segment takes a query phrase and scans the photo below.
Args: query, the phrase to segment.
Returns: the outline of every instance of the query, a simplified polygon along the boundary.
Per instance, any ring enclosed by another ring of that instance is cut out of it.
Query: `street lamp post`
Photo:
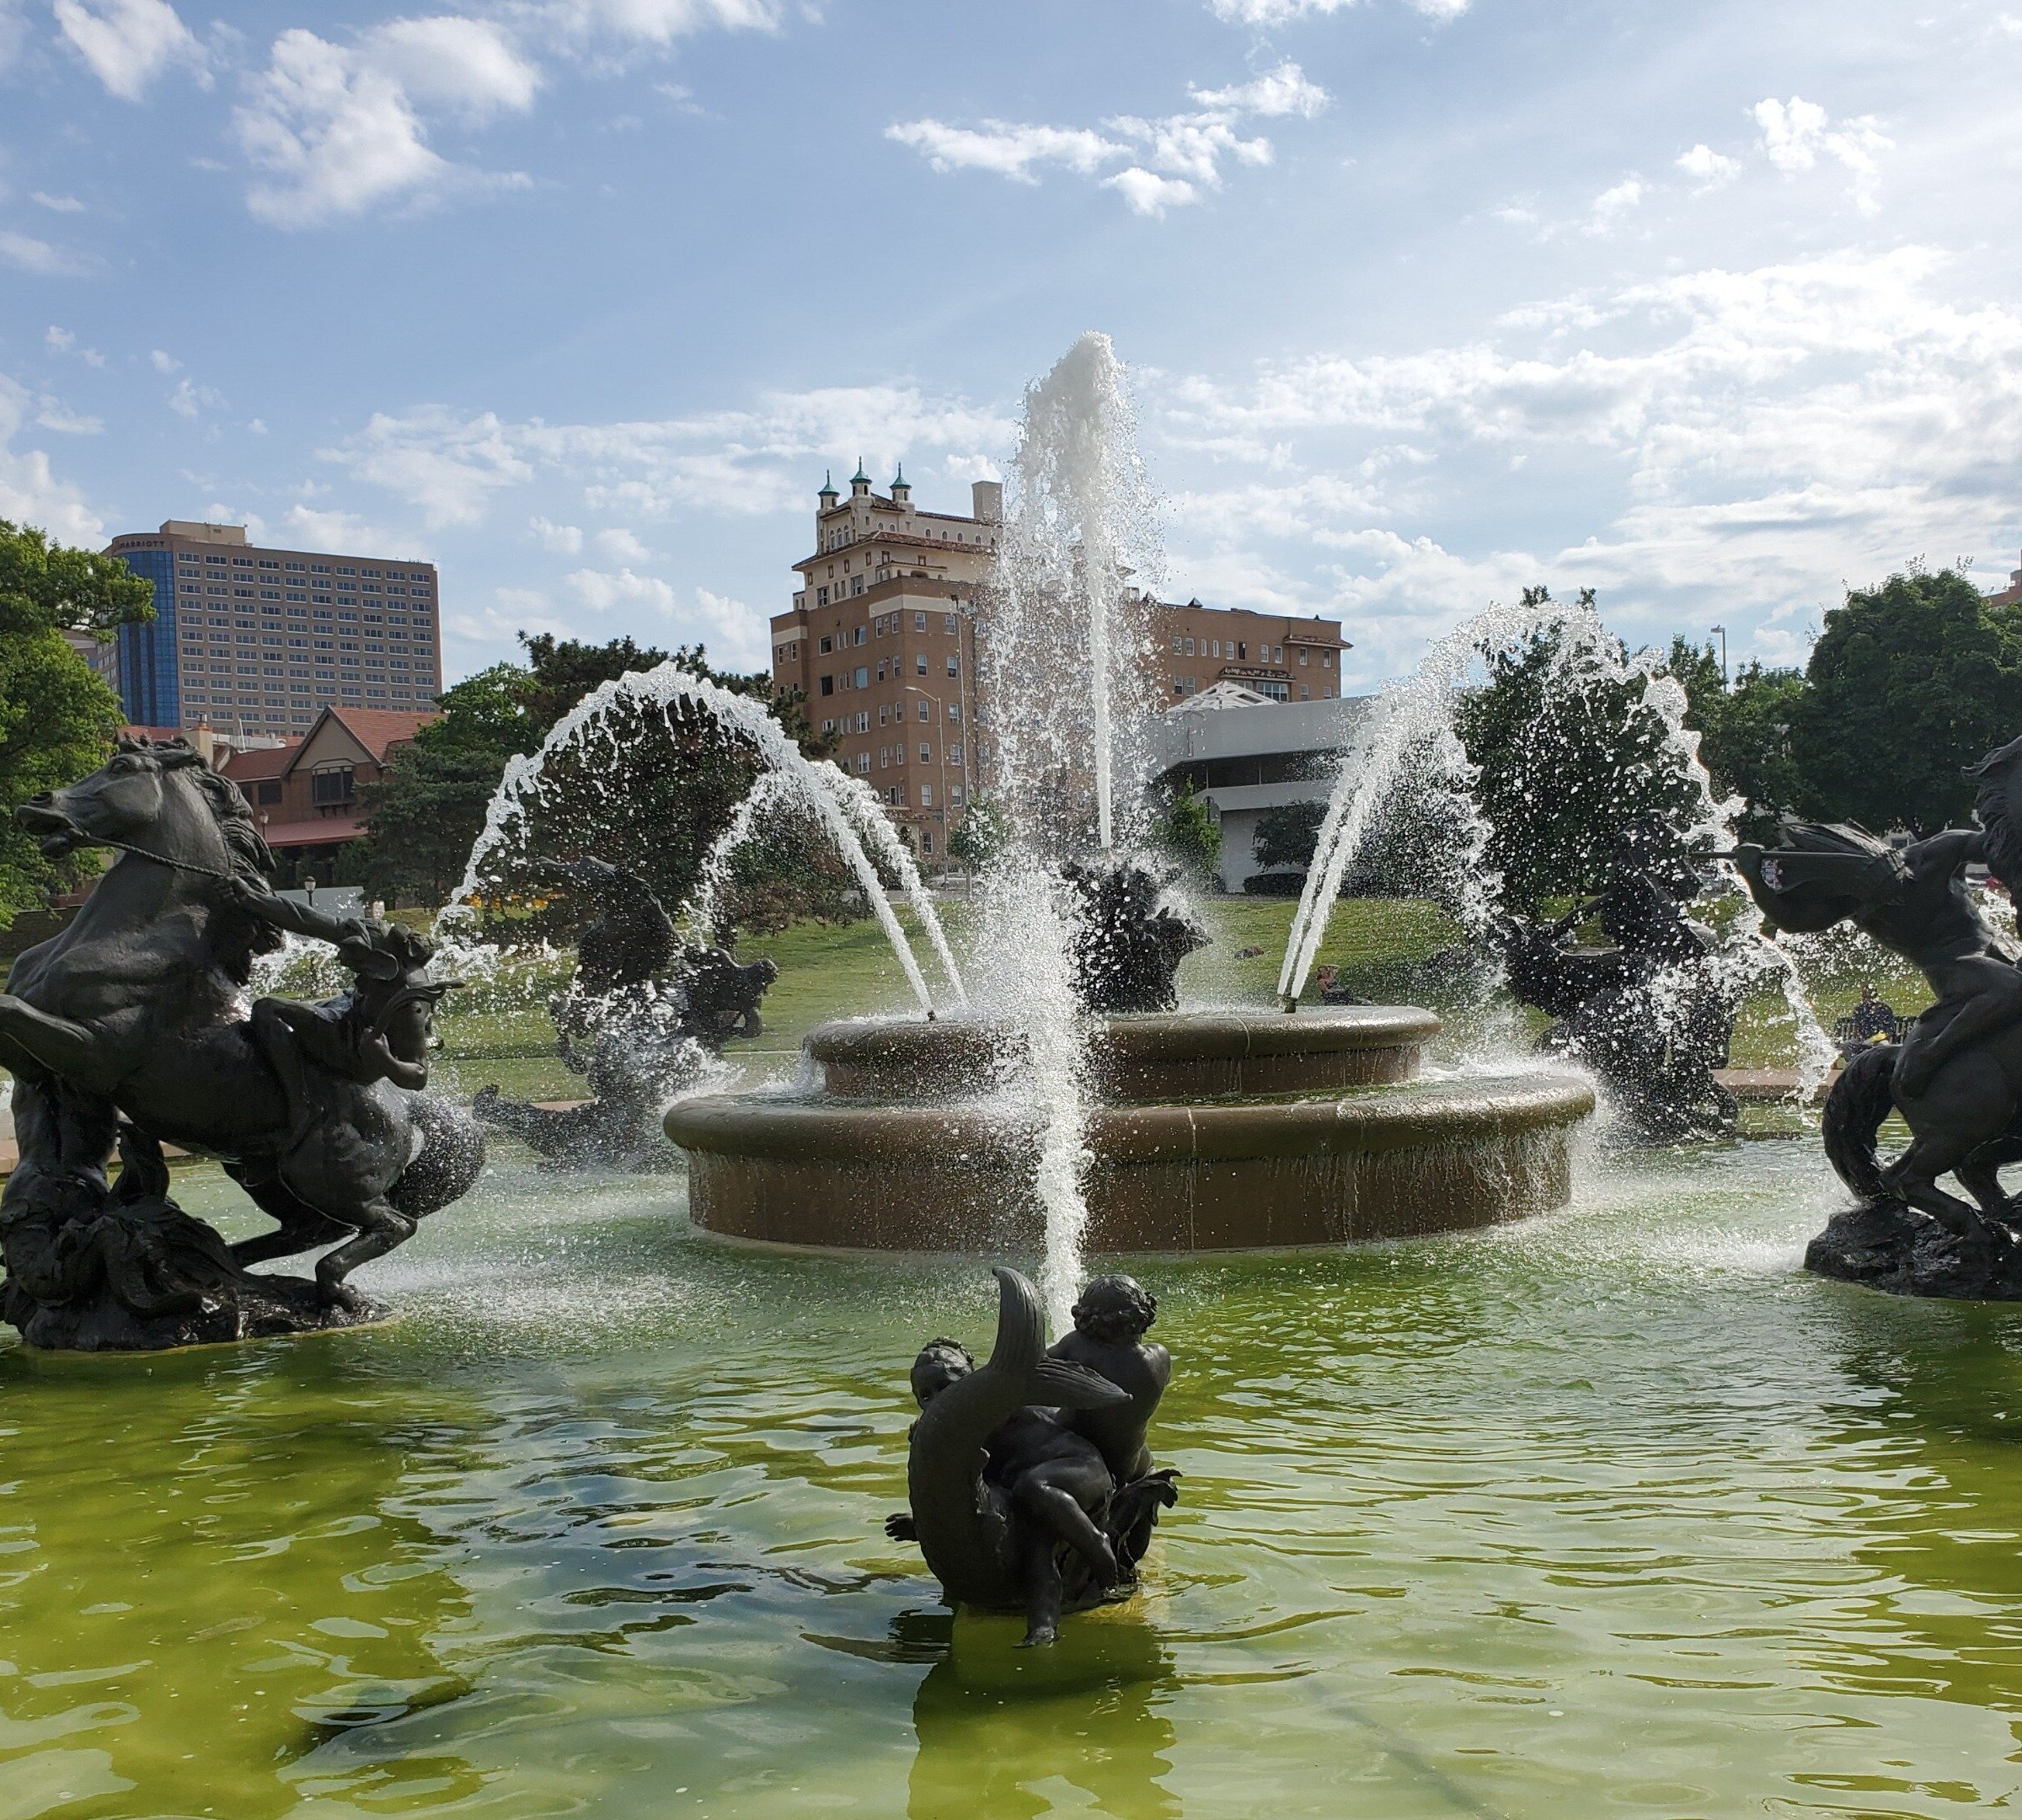
[[[1720,664],[1723,688],[1728,685],[1729,679],[1727,644],[1727,631],[1724,625],[1714,625],[1709,629],[1720,637]]]

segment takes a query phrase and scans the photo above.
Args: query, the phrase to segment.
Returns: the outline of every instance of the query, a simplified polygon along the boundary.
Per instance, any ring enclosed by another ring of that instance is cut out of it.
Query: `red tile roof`
[[[298,748],[300,741],[292,741],[280,747],[230,752],[221,768],[224,775],[236,783],[277,778],[283,775]]]
[[[420,727],[443,718],[440,711],[415,712],[364,709],[332,704],[325,710],[338,720],[382,764],[390,746],[412,740]]]

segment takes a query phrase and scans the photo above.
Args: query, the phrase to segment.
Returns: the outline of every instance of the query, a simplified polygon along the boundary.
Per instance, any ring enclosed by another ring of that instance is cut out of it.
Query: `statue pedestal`
[[[1902,1203],[1882,1202],[1843,1211],[1808,1245],[1805,1268],[1816,1274],[1901,1295],[1967,1300],[2022,1300],[2022,1246],[1994,1235],[1963,1239]]]

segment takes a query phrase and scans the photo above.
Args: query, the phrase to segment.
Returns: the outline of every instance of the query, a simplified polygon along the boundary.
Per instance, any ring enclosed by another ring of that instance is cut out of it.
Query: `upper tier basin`
[[[1418,1082],[1421,1047],[1440,1028],[1432,1013],[1404,1007],[1339,1007],[1316,1012],[1131,1015],[1094,1020],[1087,1129],[1088,1250],[1097,1253],[1263,1248],[1329,1244],[1476,1227],[1560,1205],[1570,1193],[1570,1132],[1595,1102],[1584,1079],[1551,1073]],[[821,1078],[820,1093],[708,1095],[677,1102],[665,1116],[667,1136],[690,1154],[690,1217],[703,1229],[757,1241],[856,1250],[1010,1250],[1036,1246],[1045,1222],[1032,1191],[1036,1132],[992,1090],[1019,1040],[977,1020],[873,1019],[821,1025],[805,1045]]]

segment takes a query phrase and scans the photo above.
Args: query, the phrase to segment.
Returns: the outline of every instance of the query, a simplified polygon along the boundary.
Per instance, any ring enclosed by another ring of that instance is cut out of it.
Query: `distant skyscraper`
[[[122,627],[119,637],[117,685],[129,722],[142,725],[251,729],[300,736],[325,704],[415,712],[431,711],[441,683],[438,591],[434,565],[252,546],[243,527],[168,521],[154,533],[122,534],[107,549],[153,583],[156,618],[150,624]]]

